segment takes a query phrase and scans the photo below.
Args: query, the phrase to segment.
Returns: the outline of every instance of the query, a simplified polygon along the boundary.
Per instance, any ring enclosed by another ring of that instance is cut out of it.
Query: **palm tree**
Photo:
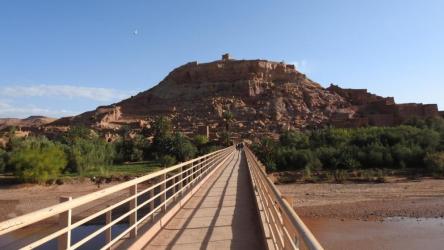
[[[223,114],[223,119],[225,123],[226,129],[226,131],[229,131],[230,126],[235,119],[234,120],[234,115],[233,113],[229,111],[225,111]]]

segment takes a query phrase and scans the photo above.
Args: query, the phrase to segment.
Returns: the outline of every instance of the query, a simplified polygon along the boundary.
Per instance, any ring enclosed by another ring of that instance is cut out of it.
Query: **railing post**
[[[205,156],[202,160],[201,158],[201,164],[202,162],[201,167],[201,171],[200,169],[201,176],[202,174],[205,170],[205,165],[209,164],[208,163],[208,160],[207,162]]]
[[[180,193],[180,197],[184,196],[183,195],[183,190],[182,192],[183,184],[183,167],[180,167],[179,172],[180,170],[179,181],[178,179],[179,184],[178,185],[178,189]]]
[[[155,204],[155,200],[157,199],[153,199],[150,203],[149,205],[150,209],[150,213],[151,212],[154,210]],[[155,195],[155,188],[152,188],[149,193],[150,199],[154,197]],[[154,214],[154,211],[151,215],[151,220],[154,221],[155,212]]]
[[[137,184],[136,184],[130,187],[130,196],[135,196],[130,202],[130,210],[132,210],[136,208],[137,206]],[[131,213],[130,216],[130,226],[132,226],[136,224],[137,222],[137,210],[136,210]],[[137,226],[135,226],[130,232],[130,236],[131,238],[135,238],[137,235]]]
[[[178,186],[174,184],[176,184],[176,178],[177,178],[179,177],[175,177],[170,181],[172,181],[171,185],[174,187],[172,188],[173,194],[173,199],[174,203],[176,201],[178,197],[177,196]]]
[[[59,236],[57,241],[58,243],[58,248],[59,250],[66,249],[70,248],[71,244],[71,228],[70,230],[71,224],[72,210],[70,209],[60,214],[59,215],[59,224],[61,228],[68,228],[69,230],[65,233]],[[59,198],[60,203],[73,200],[72,199],[72,197],[69,197],[63,196]]]
[[[201,169],[203,165],[202,161],[201,160],[197,160],[197,164],[198,164],[196,172],[196,177],[199,181],[201,178]]]
[[[192,162],[190,167],[189,169],[190,173],[187,175],[189,175],[188,179],[188,183],[190,183],[192,184],[189,185],[188,189],[192,189],[191,188],[193,185],[194,184],[190,182],[194,181],[193,180],[193,177],[194,173],[193,175],[194,167],[194,162]]]
[[[163,185],[162,183],[160,190],[161,194],[160,198],[161,196],[161,204],[164,203],[164,204],[163,204],[161,209],[164,214],[166,211],[166,202],[165,204],[166,199],[166,180],[165,182],[166,178],[166,172],[162,177],[161,181],[163,181]]]
[[[106,229],[105,234],[105,244],[108,244],[112,239],[112,228],[110,227]],[[112,210],[110,210],[106,212],[105,217],[105,224],[108,225],[112,222]],[[110,207],[110,205],[106,206],[109,207]]]

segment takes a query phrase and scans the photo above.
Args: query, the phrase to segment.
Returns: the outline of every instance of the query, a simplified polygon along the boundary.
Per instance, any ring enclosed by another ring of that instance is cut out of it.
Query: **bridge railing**
[[[260,162],[248,147],[245,147],[245,152],[252,182],[253,188],[255,192],[259,211],[262,218],[262,225],[269,249],[314,249],[318,250],[323,249],[320,244],[296,213],[292,207],[283,197],[280,192],[273,183],[267,176],[264,165]]]
[[[49,207],[11,219],[0,223],[0,236],[5,235],[55,216],[58,216],[59,229],[31,242],[27,242],[25,246],[20,246],[21,249],[33,249],[55,239],[59,249],[77,249],[99,235],[105,235],[105,241],[101,249],[108,249],[125,236],[133,238],[137,235],[139,227],[150,222],[153,224],[181,201],[197,188],[217,168],[223,164],[234,151],[232,146],[171,167],[122,183],[101,190],[96,192],[75,198],[68,197],[62,198],[60,204]],[[125,198],[118,201],[114,201],[106,207],[74,222],[73,217],[73,210],[95,202],[100,199],[112,196],[129,190]],[[100,216],[105,217],[105,223],[98,229],[75,242],[70,238],[73,230],[92,221]],[[129,220],[128,226],[124,231],[113,237],[111,228],[118,223],[122,223]],[[123,206],[130,206],[116,215],[112,214],[113,210]]]

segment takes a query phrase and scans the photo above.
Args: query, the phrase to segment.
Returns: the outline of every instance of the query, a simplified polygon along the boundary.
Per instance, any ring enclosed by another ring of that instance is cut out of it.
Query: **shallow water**
[[[394,217],[392,218],[386,218],[383,222],[370,221],[348,220],[342,221],[338,219],[323,219],[303,218],[303,220],[323,246],[326,249],[339,249],[343,250],[348,249],[419,249],[423,250],[434,249],[444,249],[444,218],[404,218]]]
[[[381,222],[371,221],[349,220],[342,221],[338,219],[323,219],[303,218],[303,220],[323,246],[326,249],[339,249],[343,250],[352,249],[358,249],[362,250],[373,249],[419,249],[423,250],[434,249],[444,249],[444,218],[435,219],[425,218],[404,218],[394,217],[388,218]],[[30,227],[20,233],[10,235],[6,238],[0,238],[0,249],[16,249],[23,244],[25,238],[30,239],[29,237],[37,239],[50,231],[43,226]],[[72,232],[72,242],[74,243],[103,226],[101,225],[86,225],[80,227]],[[104,235],[100,234],[79,249],[97,249],[104,245]],[[128,224],[118,224],[112,228],[113,236],[117,235],[122,232],[127,228]],[[36,249],[57,249],[56,241],[54,240]]]
[[[53,231],[47,227],[40,225],[25,228],[16,232],[0,237],[0,249],[4,250],[9,249],[17,249],[24,245],[28,244],[44,236]],[[72,238],[71,242],[74,244],[86,236],[103,227],[103,225],[84,225],[77,228],[72,231]],[[101,233],[77,249],[98,249],[104,245],[105,239],[104,233]],[[125,230],[128,226],[128,224],[117,224],[112,227],[112,234],[114,238],[116,236]],[[54,239],[35,249],[47,250],[45,249],[57,249],[57,243],[56,239]]]

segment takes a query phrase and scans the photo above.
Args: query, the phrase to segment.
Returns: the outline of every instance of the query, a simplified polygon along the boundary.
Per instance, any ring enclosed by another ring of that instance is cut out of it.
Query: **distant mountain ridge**
[[[42,116],[30,116],[28,117],[23,119],[15,118],[0,118],[0,130],[7,129],[5,128],[12,127],[39,127],[46,124],[50,123],[58,119]]]

